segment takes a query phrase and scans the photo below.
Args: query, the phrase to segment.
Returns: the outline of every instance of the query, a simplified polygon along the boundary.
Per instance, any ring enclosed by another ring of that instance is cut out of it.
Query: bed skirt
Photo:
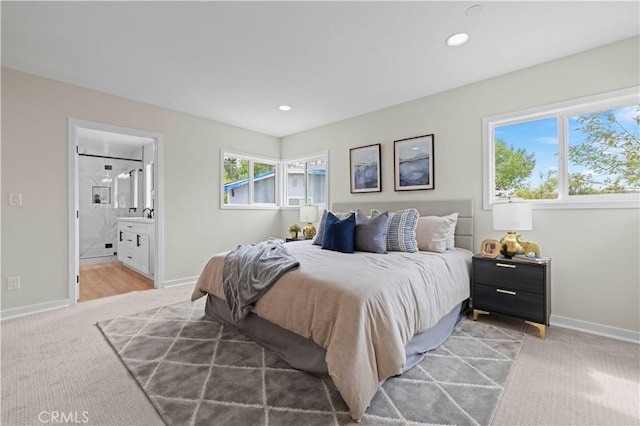
[[[294,368],[321,376],[329,375],[325,359],[326,350],[311,340],[303,337],[279,326],[252,313],[237,323],[233,324],[230,311],[225,301],[208,293],[204,318],[229,324],[254,341],[277,354],[286,362]],[[425,353],[436,348],[446,341],[457,324],[463,317],[468,305],[466,299],[445,315],[433,328],[417,334],[405,345],[406,359],[401,371],[403,373],[419,363],[424,357]]]

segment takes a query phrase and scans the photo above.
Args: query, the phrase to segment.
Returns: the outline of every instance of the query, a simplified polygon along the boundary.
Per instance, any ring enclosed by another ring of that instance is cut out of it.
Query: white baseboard
[[[551,314],[550,319],[550,324],[554,326],[571,329],[597,335],[608,337],[633,343],[640,344],[640,332],[624,329],[609,326],[560,316]]]
[[[55,309],[64,308],[69,306],[69,299],[63,299],[61,300],[56,300],[27,306],[0,311],[0,319],[5,320],[3,319],[15,318],[30,315]]]
[[[163,288],[185,285],[191,284],[191,285],[195,284],[198,278],[198,276],[193,276],[195,277],[190,277],[178,279],[164,281],[163,284]]]

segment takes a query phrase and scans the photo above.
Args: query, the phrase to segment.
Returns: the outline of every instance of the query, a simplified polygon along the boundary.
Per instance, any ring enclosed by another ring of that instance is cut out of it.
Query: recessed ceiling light
[[[466,33],[458,33],[448,37],[446,41],[447,45],[454,47],[460,46],[468,42],[470,36]]]
[[[290,111],[291,109],[291,107],[287,105],[282,105],[277,108],[281,111]]]

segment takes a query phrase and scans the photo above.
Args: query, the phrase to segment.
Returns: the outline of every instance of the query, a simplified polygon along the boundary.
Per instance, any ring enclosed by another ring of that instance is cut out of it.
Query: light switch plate
[[[20,277],[8,277],[7,280],[7,290],[12,291],[16,290],[20,290],[21,287],[20,282]]]
[[[21,206],[22,202],[22,198],[21,193],[10,193],[9,205],[14,206]]]

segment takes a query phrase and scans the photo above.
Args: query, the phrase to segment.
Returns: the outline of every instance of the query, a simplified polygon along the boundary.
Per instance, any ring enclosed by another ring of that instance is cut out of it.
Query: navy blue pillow
[[[353,253],[354,251],[355,240],[356,218],[356,214],[351,214],[348,218],[341,220],[332,213],[328,211],[326,219],[322,244],[322,248],[330,250],[337,251],[344,253]]]

